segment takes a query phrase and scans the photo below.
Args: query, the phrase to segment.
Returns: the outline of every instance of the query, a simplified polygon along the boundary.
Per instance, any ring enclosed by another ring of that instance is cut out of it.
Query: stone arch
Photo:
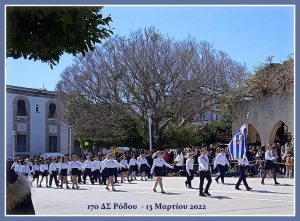
[[[248,131],[247,138],[248,144],[252,144],[259,145],[261,144],[261,139],[260,134],[256,127],[252,123],[248,123]]]
[[[280,120],[273,126],[273,130],[272,128],[269,138],[269,143],[272,144],[275,142],[279,142],[282,145],[288,141],[289,141],[291,134],[289,133],[287,124],[284,121]]]

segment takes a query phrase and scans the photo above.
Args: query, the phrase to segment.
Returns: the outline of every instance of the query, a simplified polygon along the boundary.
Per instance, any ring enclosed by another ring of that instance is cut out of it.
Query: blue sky
[[[228,6],[224,7],[218,6],[164,6],[142,6],[138,7],[128,6],[106,6],[103,10],[104,15],[111,14],[113,21],[111,25],[115,35],[127,35],[132,31],[142,28],[153,26],[160,32],[176,39],[181,40],[189,36],[189,35],[199,41],[207,41],[213,44],[215,49],[227,52],[231,58],[241,63],[245,63],[249,71],[252,71],[255,66],[260,63],[265,61],[267,56],[274,56],[274,62],[281,62],[286,59],[288,55],[294,52],[294,11],[293,7],[259,6]],[[72,65],[73,59],[72,55],[64,55],[57,66],[52,71],[46,63],[29,61],[22,59],[7,59],[6,64],[6,84],[34,88],[40,88],[44,86],[47,90],[54,90],[62,72],[66,67]]]

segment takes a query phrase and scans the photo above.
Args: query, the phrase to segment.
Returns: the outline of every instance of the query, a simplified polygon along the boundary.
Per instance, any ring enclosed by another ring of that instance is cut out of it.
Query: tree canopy
[[[63,72],[61,81],[57,85],[59,96],[65,104],[72,102],[71,96],[80,96],[87,104],[81,105],[79,99],[74,99],[75,103],[69,107],[66,118],[78,127],[78,131],[83,132],[84,125],[90,128],[99,128],[94,130],[98,137],[106,137],[106,133],[112,129],[122,127],[124,115],[145,124],[147,117],[147,110],[150,109],[154,112],[152,116],[155,145],[162,145],[163,132],[166,128],[183,126],[192,120],[196,114],[209,110],[224,100],[242,85],[248,74],[245,66],[231,59],[225,52],[216,50],[207,42],[198,42],[194,39],[188,38],[179,42],[161,34],[156,29],[151,27],[133,32],[128,36],[116,36],[107,40],[104,44],[97,47],[95,51],[87,54],[84,58],[79,56],[74,63]],[[85,131],[87,137],[92,135]],[[91,106],[94,111],[88,110]]]
[[[284,93],[292,93],[294,90],[294,60],[293,56],[289,56],[287,60],[282,63],[273,63],[271,57],[268,63],[262,64],[257,67],[254,75],[249,78],[246,89],[247,96],[258,99],[274,95],[280,95]]]
[[[6,7],[7,35],[6,56],[11,57],[16,59],[22,57],[31,60],[39,60],[50,64],[51,68],[59,62],[59,58],[63,53],[67,53],[75,55],[79,53],[84,55],[89,51],[94,50],[96,44],[109,37],[112,33],[108,25],[112,21],[111,16],[103,17],[101,13],[102,7],[31,7],[9,6]]]

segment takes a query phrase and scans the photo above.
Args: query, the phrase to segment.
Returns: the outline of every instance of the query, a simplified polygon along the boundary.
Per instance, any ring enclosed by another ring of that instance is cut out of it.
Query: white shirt
[[[60,167],[60,163],[58,162],[56,163],[55,164],[57,169],[61,168]]]
[[[163,165],[164,165],[172,169],[173,169],[173,167],[167,163],[166,163],[164,159],[160,157],[159,157],[155,159],[154,158],[153,164],[151,169],[151,173],[153,173],[155,166],[159,167],[163,167]]]
[[[249,165],[249,162],[246,156],[244,157],[246,158],[242,158],[238,159],[238,165],[246,166]]]
[[[267,150],[265,153],[265,160],[274,160],[275,158],[274,156],[273,158],[272,151]]]
[[[125,161],[124,159],[120,161],[120,165],[121,164],[126,168],[128,168],[128,162],[125,158]]]
[[[230,166],[229,161],[227,159],[226,154],[219,153],[216,157],[214,163],[214,168],[218,167],[217,166],[217,164],[219,164],[223,166],[225,166],[226,163],[229,167]]]
[[[36,171],[40,171],[40,166],[38,165],[33,165],[32,168],[31,172],[32,171],[34,174],[35,172]]]
[[[101,162],[99,160],[95,160],[92,162],[93,168],[94,170],[98,170],[96,169],[100,170],[101,168]]]
[[[177,166],[183,166],[184,162],[184,157],[182,152],[178,155],[177,155],[174,161],[177,162],[176,165]]]
[[[129,166],[133,166],[138,164],[137,160],[135,159],[130,159],[129,164]]]
[[[208,171],[209,169],[209,160],[207,156],[208,155],[201,155],[198,157],[199,171]]]
[[[83,163],[85,164],[85,168],[92,168],[93,166],[92,162],[89,160],[87,160]]]
[[[147,158],[140,158],[138,163],[140,164],[138,165],[145,164],[149,167],[151,166],[149,165],[147,160],[145,159]]]
[[[121,167],[125,167],[123,165],[114,160],[107,160],[104,164],[101,169],[101,173],[102,172],[104,168],[115,168],[119,166]]]
[[[22,165],[18,165],[18,164],[14,166],[14,171],[17,173],[22,173]]]
[[[85,167],[84,163],[80,162],[81,161],[77,161],[78,165],[80,165],[78,169],[82,171],[86,168]]]
[[[49,171],[51,175],[52,173],[52,171],[57,171],[56,163],[50,163],[49,167]]]
[[[62,169],[68,169],[69,168],[69,164],[66,162],[62,163],[60,163],[59,171],[60,173]]]
[[[48,171],[48,164],[41,164],[40,167],[40,171]]]
[[[16,165],[17,165],[19,164],[15,161],[14,161],[11,167],[12,170]]]
[[[186,165],[186,171],[189,172],[189,170],[193,170],[194,166],[194,160],[189,158],[188,160],[187,158]]]
[[[27,173],[28,175],[30,173],[30,169],[29,165],[25,165],[23,166],[22,167],[22,173],[25,174]]]

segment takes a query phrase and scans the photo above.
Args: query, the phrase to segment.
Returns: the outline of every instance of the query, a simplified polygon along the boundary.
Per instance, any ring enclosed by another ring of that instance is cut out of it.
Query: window
[[[18,100],[17,103],[17,116],[27,116],[26,106],[25,105],[25,101],[23,100]]]
[[[49,136],[49,152],[57,152],[57,136]]]
[[[16,152],[26,152],[26,135],[17,135],[17,143]]]
[[[56,109],[56,105],[52,103],[49,105],[49,112],[48,117],[50,118],[54,118],[55,117]]]
[[[39,106],[40,105],[36,104],[36,113],[39,113]]]

